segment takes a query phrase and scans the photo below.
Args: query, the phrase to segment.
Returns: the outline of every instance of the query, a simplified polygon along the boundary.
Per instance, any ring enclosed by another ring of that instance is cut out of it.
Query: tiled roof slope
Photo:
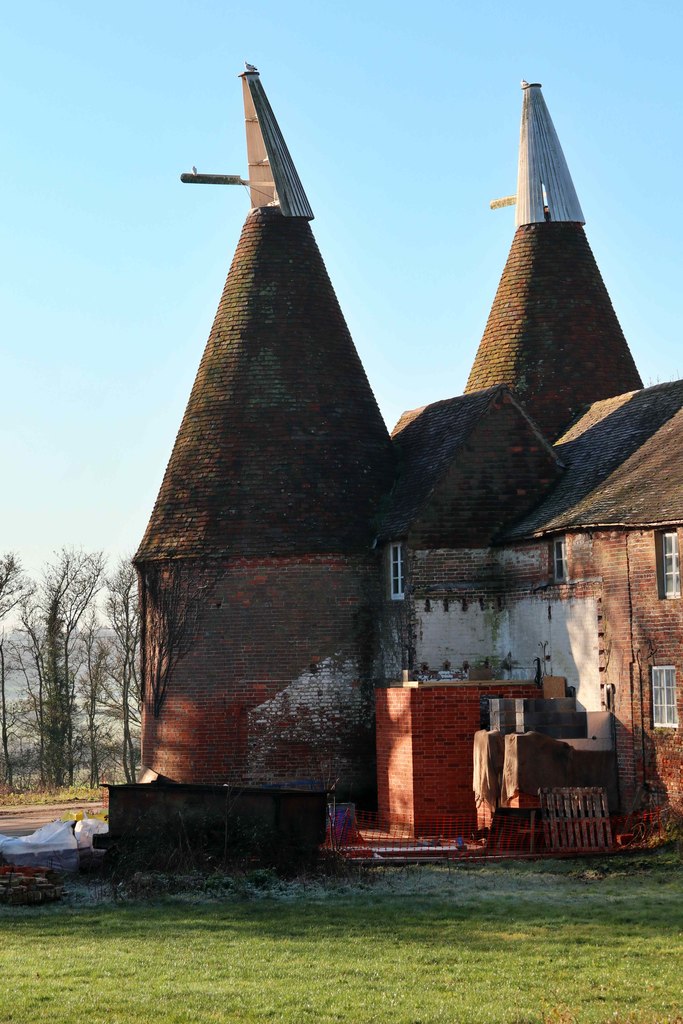
[[[166,557],[344,553],[364,549],[372,539],[371,521],[380,497],[390,488],[393,475],[393,455],[389,437],[307,221],[301,218],[285,218],[277,207],[253,209],[246,221],[152,516],[135,561]]]
[[[491,490],[495,492],[494,505],[499,510],[505,483],[498,475],[498,467],[502,467],[509,477],[508,466],[521,456],[523,443],[534,459],[534,498],[555,474],[556,456],[505,386],[495,386],[484,390],[442,401],[403,414],[392,434],[397,453],[397,480],[388,502],[388,508],[382,521],[380,536],[382,540],[406,536],[411,528],[433,533],[433,504],[453,470],[462,464],[466,477],[455,489],[460,498],[446,494],[446,507],[436,513],[441,522],[456,516],[462,530],[464,520],[471,510],[476,518],[486,517],[486,491],[491,473],[496,477]],[[536,479],[540,473],[548,477],[541,486]],[[511,436],[519,433],[520,422],[524,437]],[[512,487],[517,490],[520,481],[514,480]],[[490,422],[490,429],[483,430],[484,422]],[[500,413],[492,420],[490,413]],[[482,470],[487,474],[485,481],[481,474]],[[480,443],[473,442],[476,434]]]
[[[555,441],[580,409],[596,401],[642,387],[642,383],[581,224],[569,222],[545,222],[518,226],[465,391],[471,392],[499,383],[507,383],[550,440]]]
[[[390,499],[390,507],[382,523],[382,537],[387,538],[404,536],[420,507],[455,457],[458,450],[465,442],[475,424],[488,407],[490,400],[500,389],[495,386],[469,395],[458,396],[403,413],[391,435],[397,450],[398,477]]]
[[[546,499],[505,534],[505,540],[574,528],[625,526],[647,526],[683,522],[683,384],[682,380],[652,387],[595,403],[554,446],[567,468],[562,478]]]

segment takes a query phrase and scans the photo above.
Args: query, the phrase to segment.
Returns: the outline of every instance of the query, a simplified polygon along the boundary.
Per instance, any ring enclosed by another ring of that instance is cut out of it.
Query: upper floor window
[[[567,565],[566,540],[563,536],[554,540],[552,548],[553,556],[553,577],[556,582],[566,582],[568,578]]]
[[[404,547],[402,543],[398,542],[391,542],[389,549],[390,571],[390,592],[392,600],[403,600],[405,595],[405,566]]]
[[[660,597],[665,598],[677,598],[681,597],[678,535],[676,531],[671,532],[663,532],[656,535],[657,567],[658,586]]]
[[[653,726],[658,727],[676,727],[678,723],[676,700],[676,672],[673,666],[654,666],[652,672]]]

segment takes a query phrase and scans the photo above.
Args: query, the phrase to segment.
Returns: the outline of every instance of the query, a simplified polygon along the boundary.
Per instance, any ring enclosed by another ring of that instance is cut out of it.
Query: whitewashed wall
[[[486,605],[483,610],[476,599],[463,610],[461,598],[451,598],[445,611],[443,599],[431,599],[431,611],[426,611],[424,599],[416,599],[417,631],[417,665],[427,663],[431,669],[441,669],[446,661],[457,670],[466,660],[471,665],[481,664],[486,657],[496,666],[511,653],[513,666],[527,668],[533,676],[534,658],[543,656],[542,643],[546,644],[545,672],[549,675],[566,676],[568,685],[576,687],[578,703],[587,711],[601,710],[600,695],[597,605],[593,597],[560,601],[539,597],[508,598],[502,610]]]

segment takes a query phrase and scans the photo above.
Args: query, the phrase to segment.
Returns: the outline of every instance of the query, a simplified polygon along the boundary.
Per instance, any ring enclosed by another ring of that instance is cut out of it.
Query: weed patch
[[[102,801],[102,789],[83,786],[66,787],[49,790],[14,791],[6,787],[0,786],[0,805],[8,807],[15,806],[36,806],[53,803],[92,803]]]

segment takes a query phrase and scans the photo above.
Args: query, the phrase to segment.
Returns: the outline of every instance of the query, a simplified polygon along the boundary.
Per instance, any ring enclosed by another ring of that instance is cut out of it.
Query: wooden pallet
[[[612,835],[605,789],[594,787],[584,788],[556,788],[539,790],[546,846],[554,850],[574,850],[584,852],[605,850],[612,847]]]

